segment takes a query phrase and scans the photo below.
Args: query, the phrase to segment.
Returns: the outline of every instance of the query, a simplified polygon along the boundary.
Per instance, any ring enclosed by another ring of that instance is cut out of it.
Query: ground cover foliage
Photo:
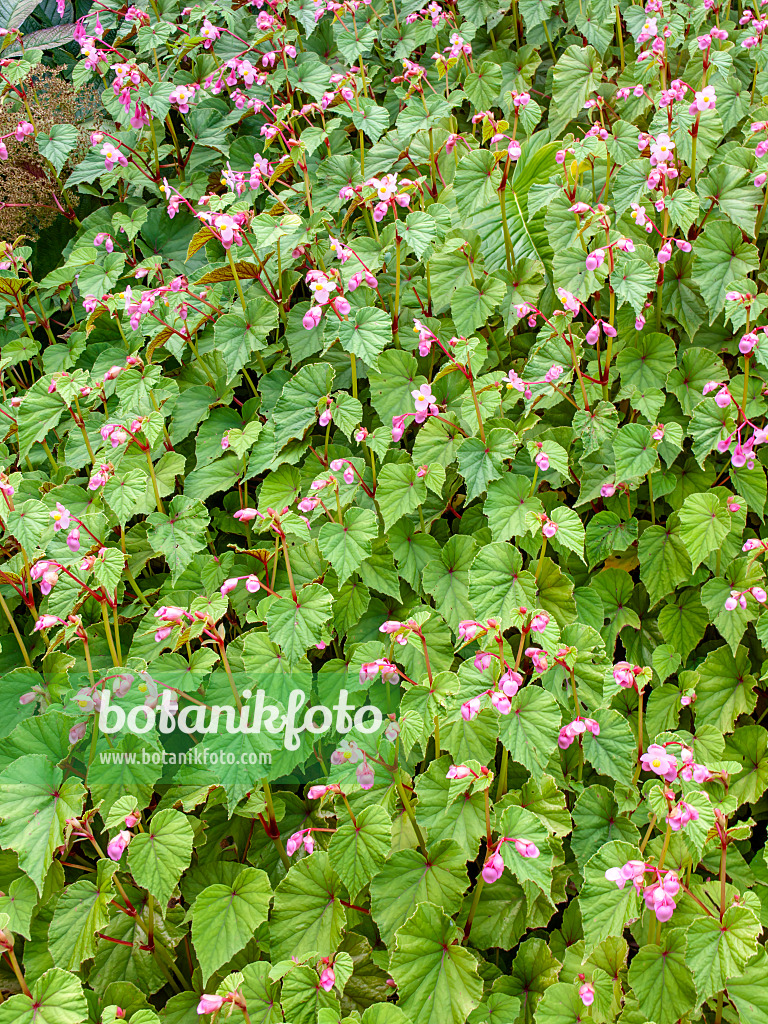
[[[231,1019],[263,1024],[546,1024],[723,1021],[768,1024],[763,926],[768,922],[765,574],[767,328],[765,263],[768,148],[763,17],[744,3],[479,0],[182,4],[156,0],[127,7],[98,2],[74,25],[64,4],[25,46],[19,28],[35,4],[3,7],[3,157],[37,180],[43,235],[7,235],[1,255],[0,696],[0,1024],[157,1024]],[[206,707],[246,722],[257,688],[273,703],[272,728],[204,732]],[[137,728],[97,727],[107,702]],[[73,54],[60,60],[54,47],[75,37]]]

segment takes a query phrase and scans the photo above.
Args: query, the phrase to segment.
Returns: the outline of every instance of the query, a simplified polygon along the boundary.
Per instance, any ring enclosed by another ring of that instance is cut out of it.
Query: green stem
[[[537,581],[542,567],[546,549],[547,545],[547,540],[546,536],[542,536],[542,546],[536,570],[535,577],[535,581]]]
[[[31,668],[32,664],[22,637],[19,631],[12,614],[2,594],[0,594],[0,605],[8,621],[15,638],[18,643],[27,666]]]
[[[468,915],[463,934],[462,942],[466,942],[469,937],[475,914],[479,903],[479,899],[485,883],[481,874],[476,880],[472,903]]]
[[[403,784],[400,779],[397,783],[397,789],[413,828],[416,836],[418,845],[425,859],[427,858],[427,850],[424,836],[416,820],[412,805]]]
[[[283,864],[287,872],[290,868],[291,864],[283,845],[277,825],[271,791],[268,781],[265,777],[262,782],[270,827],[270,836]]]
[[[157,508],[160,513],[164,515],[164,507],[160,495],[151,455],[149,447],[145,451],[145,453],[152,482]]]

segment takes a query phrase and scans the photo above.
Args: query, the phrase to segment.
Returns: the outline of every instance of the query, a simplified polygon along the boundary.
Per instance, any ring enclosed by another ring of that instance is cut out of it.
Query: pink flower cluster
[[[754,599],[760,604],[765,604],[768,599],[768,595],[763,587],[754,586],[743,591],[732,589],[724,604],[725,610],[732,611],[739,607],[746,610],[747,604],[747,595],[751,594]]]
[[[679,893],[680,885],[677,874],[671,870],[661,870],[643,861],[629,861],[620,867],[612,867],[605,871],[606,880],[615,882],[619,889],[623,889],[627,882],[631,880],[638,893],[643,895],[648,909],[654,912],[659,922],[666,922],[670,920],[676,907],[674,897]],[[646,886],[645,877],[646,872],[654,872],[654,881]]]
[[[600,734],[600,728],[598,722],[591,718],[583,718],[578,715],[575,720],[561,727],[558,736],[558,746],[562,749],[566,749],[570,747],[576,738],[582,736],[585,732],[589,732],[596,736]]]
[[[680,778],[687,781],[694,781],[700,784],[711,780],[715,776],[709,769],[693,760],[693,751],[678,741],[671,741],[667,744],[651,744],[640,759],[642,768],[664,778],[666,782],[671,783]],[[677,759],[666,747],[679,744],[681,748],[680,753],[680,765]]]
[[[493,884],[501,878],[505,865],[499,850],[503,843],[512,843],[517,853],[524,858],[535,859],[540,856],[540,851],[534,843],[522,839],[510,837],[501,837],[494,851],[486,860],[481,873],[486,884]]]

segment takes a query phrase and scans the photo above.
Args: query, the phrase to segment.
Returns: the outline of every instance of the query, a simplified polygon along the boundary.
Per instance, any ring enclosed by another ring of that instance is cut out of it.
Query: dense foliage
[[[0,1024],[177,1024],[232,1019],[252,1024],[545,1024],[734,1021],[768,1024],[766,801],[768,746],[765,716],[768,327],[765,261],[768,147],[765,18],[742,3],[584,0],[432,0],[291,0],[96,4],[75,23],[66,2],[26,42],[20,29],[34,2],[3,7],[1,228],[0,657]],[[49,48],[76,39],[69,59]]]

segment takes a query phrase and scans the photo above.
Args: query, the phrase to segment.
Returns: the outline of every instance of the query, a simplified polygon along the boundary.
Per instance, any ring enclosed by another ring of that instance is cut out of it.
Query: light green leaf
[[[247,866],[238,875],[231,885],[216,883],[205,888],[198,895],[190,911],[192,922],[192,941],[199,960],[204,984],[217,969],[228,961],[248,943],[259,924],[266,920],[272,892],[268,877],[264,871]]]
[[[398,1004],[405,1013],[420,1024],[463,1024],[482,997],[482,983],[477,973],[477,962],[470,952],[457,943],[460,933],[448,915],[430,902],[424,902],[417,907],[415,912],[396,934],[390,969],[397,986]]]
[[[128,848],[128,863],[135,881],[157,899],[160,904],[167,904],[183,872],[190,865],[194,835],[191,824],[185,815],[175,810],[163,809],[153,815],[145,831],[135,835]]]
[[[270,929],[273,960],[286,959],[314,950],[322,956],[333,956],[340,942],[346,919],[341,899],[347,899],[347,893],[334,870],[328,852],[317,851],[311,856],[296,862],[277,888]]]
[[[320,549],[324,557],[329,560],[341,584],[354,572],[359,571],[360,565],[372,552],[372,542],[378,534],[378,527],[375,514],[370,509],[348,508],[344,515],[343,523],[326,522],[321,529],[318,540]]]
[[[629,982],[639,1003],[641,1011],[649,1021],[653,1021],[657,1024],[673,1024],[691,1011],[696,1003],[697,995],[691,971],[687,965],[685,952],[686,929],[674,929],[663,932],[661,945],[652,944],[643,946],[633,959],[629,972]]]

